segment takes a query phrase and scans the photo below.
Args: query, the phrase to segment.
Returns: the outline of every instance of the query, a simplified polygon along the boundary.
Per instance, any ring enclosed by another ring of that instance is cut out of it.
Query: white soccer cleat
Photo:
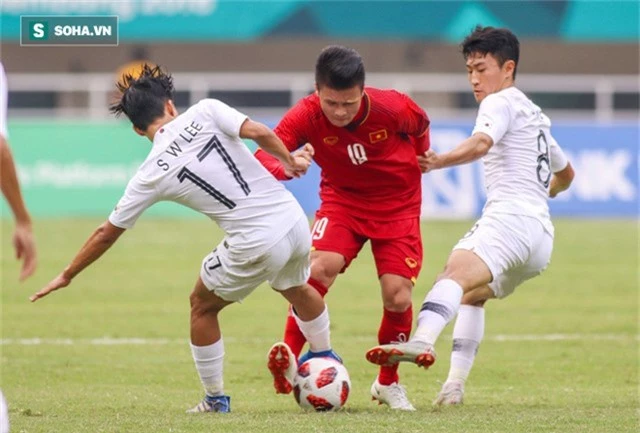
[[[371,363],[382,366],[390,366],[398,364],[400,362],[411,362],[423,368],[427,369],[435,362],[436,356],[433,345],[413,340],[408,342],[375,346],[366,353],[366,359]]]
[[[268,353],[268,367],[273,377],[276,393],[281,394],[290,394],[293,388],[293,383],[297,370],[297,362],[295,356],[287,344],[283,342],[273,344]]]
[[[390,385],[381,385],[376,377],[376,379],[372,385],[371,390],[372,399],[377,401],[381,404],[386,404],[392,409],[397,410],[410,411],[414,411],[416,410],[407,397],[407,393],[404,387],[397,383],[394,383]]]
[[[464,387],[464,382],[458,380],[446,381],[436,399],[433,403],[435,405],[459,405],[463,403]]]

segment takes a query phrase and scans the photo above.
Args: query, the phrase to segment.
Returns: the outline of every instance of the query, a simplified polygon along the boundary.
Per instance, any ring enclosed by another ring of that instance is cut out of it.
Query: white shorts
[[[544,271],[550,262],[553,245],[553,236],[547,232],[541,222],[534,218],[520,215],[502,214],[482,215],[471,229],[456,245],[453,249],[465,249],[473,252],[482,259],[491,271],[493,279],[489,286],[498,298],[503,298],[513,293],[516,287],[525,281],[538,275]]]
[[[211,291],[224,300],[234,302],[240,301],[250,294],[257,286],[266,281],[276,290],[281,291],[304,284],[310,276],[310,259],[311,240],[308,220],[306,216],[299,219],[288,233],[264,252],[258,255],[236,251],[224,240],[208,255],[203,259],[200,276],[205,286]]]

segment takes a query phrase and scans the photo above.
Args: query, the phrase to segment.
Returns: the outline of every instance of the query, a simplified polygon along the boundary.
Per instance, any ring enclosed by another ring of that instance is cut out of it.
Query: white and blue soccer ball
[[[320,357],[318,358],[311,358],[299,366],[293,385],[293,390],[294,396],[298,404],[304,409],[309,409],[317,411],[334,411],[343,407],[347,400],[350,392],[351,386],[349,375],[343,364],[332,358],[326,357]]]

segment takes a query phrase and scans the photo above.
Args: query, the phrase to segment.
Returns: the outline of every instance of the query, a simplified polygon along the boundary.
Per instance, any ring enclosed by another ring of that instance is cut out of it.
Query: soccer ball
[[[311,358],[299,366],[293,385],[293,390],[294,396],[298,404],[304,409],[312,409],[316,411],[326,411],[337,410],[344,406],[349,394],[351,385],[348,373],[344,365],[332,358],[326,357],[320,357],[318,358]]]

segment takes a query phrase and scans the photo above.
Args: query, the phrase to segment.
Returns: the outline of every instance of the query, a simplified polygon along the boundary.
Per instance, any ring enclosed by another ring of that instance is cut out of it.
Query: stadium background
[[[187,294],[200,260],[220,236],[209,222],[173,205],[158,206],[97,264],[78,277],[73,287],[31,306],[25,298],[56,274],[110,211],[150,147],[147,140],[133,135],[126,120],[112,120],[106,109],[118,68],[141,57],[165,66],[175,75],[178,105],[183,108],[203,97],[218,97],[272,126],[295,100],[312,90],[314,61],[322,46],[336,42],[358,48],[365,60],[369,84],[406,91],[426,108],[433,121],[432,142],[437,149],[452,147],[470,132],[476,110],[457,45],[475,24],[510,26],[522,41],[517,83],[552,117],[554,134],[569,154],[578,174],[571,190],[551,203],[556,225],[556,250],[551,268],[511,298],[488,307],[486,338],[470,381],[463,412],[432,412],[429,404],[447,373],[450,327],[437,348],[442,357],[427,374],[403,367],[403,381],[419,411],[407,416],[373,408],[367,398],[373,370],[361,356],[375,341],[380,305],[372,259],[366,248],[329,295],[334,341],[352,376],[353,390],[347,413],[311,418],[300,413],[291,401],[274,398],[263,365],[265,351],[280,334],[285,305],[267,290],[258,290],[243,305],[225,310],[223,324],[227,349],[225,381],[234,400],[234,415],[214,423],[226,432],[273,431],[360,432],[376,427],[385,431],[429,432],[617,432],[638,430],[638,228],[639,4],[635,1],[407,1],[335,2],[313,1],[77,1],[3,0],[0,18],[0,55],[8,75],[10,96],[9,123],[10,140],[29,209],[33,212],[40,255],[39,272],[21,287],[16,284],[17,267],[10,246],[11,221],[6,206],[2,205],[0,385],[8,399],[15,431],[186,431],[211,431],[211,420],[180,417],[184,407],[202,397],[186,342]],[[480,167],[476,164],[424,175],[425,266],[413,296],[417,306],[456,240],[467,230],[483,204]],[[120,17],[119,47],[20,47],[19,15],[114,14]],[[317,171],[288,184],[310,215],[317,205]]]
[[[162,65],[175,74],[177,104],[183,108],[203,97],[216,97],[273,126],[289,105],[312,90],[314,60],[321,48],[330,43],[344,43],[361,51],[369,74],[369,84],[404,90],[422,104],[433,120],[433,140],[435,149],[451,148],[470,131],[476,106],[467,85],[457,44],[476,23],[510,27],[523,41],[518,83],[554,119],[554,132],[570,155],[578,174],[574,188],[551,205],[556,216],[638,216],[638,205],[638,3],[631,1],[541,1],[531,2],[465,1],[328,2],[320,1],[201,1],[44,2],[40,1],[4,1],[2,16],[2,58],[10,80],[10,131],[27,202],[37,216],[105,215],[148,150],[141,139],[128,133],[128,124],[110,119],[106,110],[118,69],[132,60],[147,59]],[[19,45],[19,15],[58,14],[115,14],[119,16],[119,47],[25,47]],[[478,164],[424,176],[424,217],[471,218],[479,213],[484,200]],[[313,170],[306,178],[288,184],[310,215],[317,206],[318,170]],[[152,211],[156,214],[183,214],[174,206],[160,206]]]

